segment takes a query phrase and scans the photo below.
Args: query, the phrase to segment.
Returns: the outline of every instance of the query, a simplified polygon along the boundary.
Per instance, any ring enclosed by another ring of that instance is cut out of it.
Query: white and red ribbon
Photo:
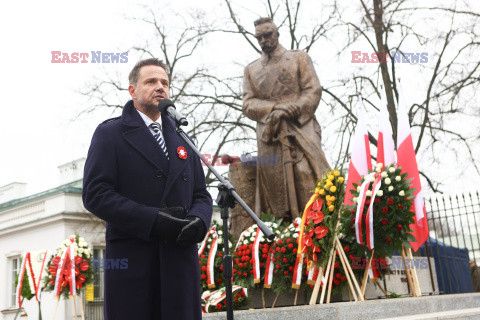
[[[265,274],[264,284],[264,288],[270,288],[272,284],[273,278],[274,266],[273,259],[276,246],[276,241],[270,248],[267,259],[266,263]]]
[[[75,278],[75,271],[74,252],[72,244],[74,243],[75,239],[71,237],[71,244],[67,247],[63,253],[57,269],[57,273],[56,275],[54,291],[53,291],[55,296],[59,296],[62,289],[62,283],[60,283],[60,279],[63,271],[67,269],[67,261],[70,260],[70,270],[67,270],[66,274],[70,275],[69,286],[70,284],[70,291],[69,289],[71,295],[76,295]]]
[[[30,252],[26,252],[23,256],[22,264],[20,272],[18,276],[18,280],[16,290],[16,295],[18,302],[19,307],[22,307],[22,301],[21,296],[23,287],[23,283],[25,272],[27,272],[27,275],[29,279],[30,289],[31,293],[36,293],[37,287],[35,280],[34,273],[32,267],[31,260],[31,256]],[[28,264],[28,269],[27,266],[27,262]]]
[[[222,302],[226,297],[226,292],[225,288],[224,288],[218,290],[222,290],[223,289],[224,291],[219,297],[206,304],[204,309],[205,313],[208,313],[208,310],[210,306],[216,306],[217,304]],[[232,293],[240,289],[245,295],[246,296],[248,296],[248,293],[247,289],[239,286],[233,286],[232,289]]]
[[[218,246],[218,235],[216,231],[215,230],[212,234],[213,236],[212,243],[211,243],[207,261],[207,282],[208,288],[215,288],[214,267],[215,258]]]
[[[313,262],[314,261],[311,261],[311,265],[308,273],[307,284],[314,285],[315,283],[316,277],[318,277],[319,269]]]
[[[369,207],[366,216],[366,232],[367,246],[369,250],[373,250],[374,246],[374,241],[373,218],[373,208],[376,195],[376,194],[379,190],[381,186],[381,179],[382,179],[381,175],[377,172],[376,177],[376,178],[373,184],[372,189],[372,195]]]
[[[38,273],[36,291],[35,293],[36,299],[39,303],[40,301],[41,283],[43,272],[45,265],[46,262],[48,258],[48,251],[47,249],[43,255],[41,266],[41,267]]]
[[[202,256],[201,255],[205,249],[207,242],[209,236],[214,232],[216,232],[216,227],[215,225],[211,227],[201,244],[201,245],[198,251],[198,256]]]
[[[257,227],[252,253],[253,265],[254,279],[254,283],[259,283],[260,281],[260,267],[259,250],[259,246],[261,235],[261,231],[259,227],[257,225]]]
[[[300,287],[302,275],[303,260],[304,254],[300,255],[302,256],[297,256],[294,268],[293,275],[292,284],[292,288],[297,289],[301,288]]]
[[[366,194],[370,185],[371,181],[370,182],[371,179],[374,175],[374,173],[370,173],[365,179],[360,188],[360,191],[359,196],[357,202],[357,208],[355,220],[355,232],[357,243],[364,245],[363,238],[362,230],[362,226],[363,212],[367,195]]]

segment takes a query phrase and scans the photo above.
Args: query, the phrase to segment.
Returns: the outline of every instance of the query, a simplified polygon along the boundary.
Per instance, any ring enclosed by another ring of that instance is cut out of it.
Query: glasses
[[[267,39],[271,38],[271,37],[273,34],[273,32],[265,32],[267,33],[259,34],[254,36],[259,42],[262,38]]]

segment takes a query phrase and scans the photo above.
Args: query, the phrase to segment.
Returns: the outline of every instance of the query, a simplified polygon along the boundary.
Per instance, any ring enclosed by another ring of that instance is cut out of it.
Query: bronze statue
[[[314,114],[320,101],[322,89],[311,59],[306,52],[298,50],[287,50],[278,42],[279,32],[271,18],[260,18],[254,22],[255,28],[255,36],[263,52],[261,58],[249,64],[245,69],[243,87],[243,112],[248,118],[257,121],[257,134],[258,156],[256,201],[255,208],[257,214],[269,210],[277,217],[296,217],[303,211],[317,180],[321,178],[329,167],[321,147],[321,130]]]

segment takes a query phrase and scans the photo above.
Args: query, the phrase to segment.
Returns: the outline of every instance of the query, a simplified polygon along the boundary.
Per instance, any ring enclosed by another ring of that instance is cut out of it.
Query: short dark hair
[[[142,67],[151,65],[158,66],[163,68],[168,75],[169,73],[169,69],[167,65],[162,61],[164,60],[160,60],[157,58],[149,58],[147,59],[141,60],[137,62],[137,63],[131,71],[129,75],[129,84],[136,84],[138,80],[140,72],[140,70]]]
[[[273,19],[269,17],[263,17],[254,21],[254,26],[257,27],[259,25],[267,23],[271,23],[273,25],[277,32],[278,32],[278,28],[277,27],[273,21]]]

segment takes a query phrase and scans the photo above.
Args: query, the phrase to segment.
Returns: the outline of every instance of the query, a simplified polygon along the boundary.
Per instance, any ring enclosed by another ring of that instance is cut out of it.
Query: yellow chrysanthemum
[[[336,198],[335,196],[330,196],[329,200],[330,199],[329,201],[333,202],[337,199]]]
[[[327,207],[331,206],[333,203],[334,202],[328,201],[327,202]]]
[[[334,211],[335,208],[334,205],[330,205],[328,208],[330,212]]]
[[[325,190],[324,189],[320,189],[318,193],[320,195],[324,195],[325,194]]]
[[[335,186],[331,186],[330,189],[331,192],[334,193],[336,192],[336,187]]]
[[[336,169],[333,173],[334,176],[339,176],[340,174],[341,173],[337,170]]]
[[[316,189],[315,187],[315,193],[318,194],[320,193],[321,188],[317,187]]]
[[[333,181],[334,179],[334,175],[329,175],[327,176],[328,180]]]
[[[339,177],[338,180],[339,183],[343,183],[344,182],[344,178],[343,177]]]

